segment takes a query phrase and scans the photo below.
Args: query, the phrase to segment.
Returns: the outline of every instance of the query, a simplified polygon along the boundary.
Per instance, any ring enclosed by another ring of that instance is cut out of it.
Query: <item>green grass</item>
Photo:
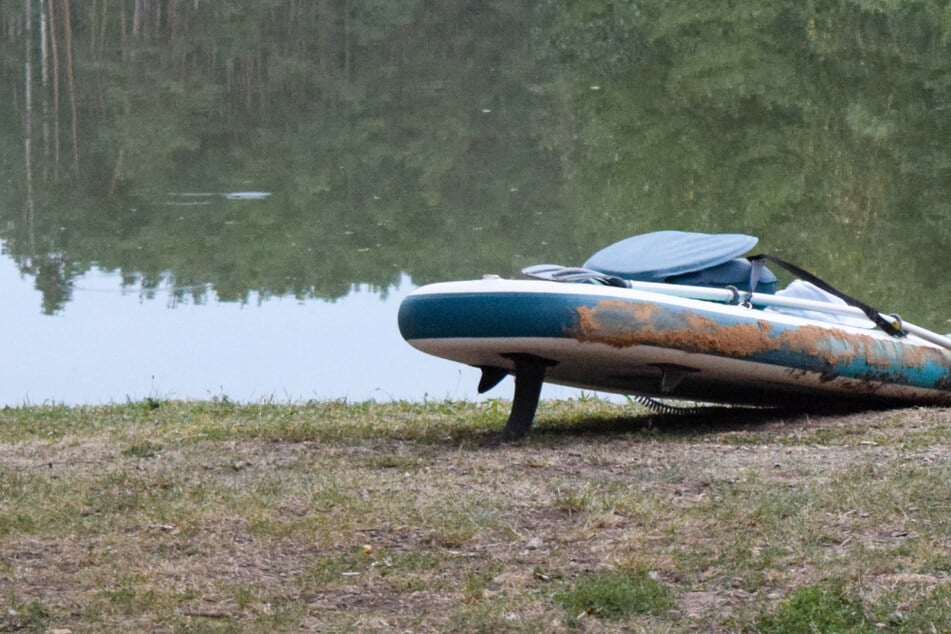
[[[647,571],[641,570],[588,573],[575,580],[569,589],[555,595],[555,600],[563,606],[567,614],[567,622],[576,625],[585,615],[620,621],[639,614],[662,615],[676,606],[671,589],[652,578]]]
[[[8,601],[0,618],[0,631],[11,631],[26,630],[41,631],[47,627],[50,621],[50,610],[41,602],[36,600],[26,603],[16,600]]]
[[[876,631],[876,627],[869,620],[859,598],[845,593],[843,582],[836,580],[827,580],[819,584],[801,588],[774,610],[759,619],[758,628],[763,631],[778,634],[798,634],[810,632],[834,632],[838,634],[869,634]]]
[[[691,632],[876,631],[923,632],[951,630],[951,432],[951,409],[912,409],[821,417],[718,409],[697,417],[662,416],[589,398],[577,401],[542,403],[533,435],[509,446],[497,441],[509,407],[503,402],[236,404],[225,399],[190,403],[155,401],[100,407],[27,407],[0,409],[0,631],[270,631]]]

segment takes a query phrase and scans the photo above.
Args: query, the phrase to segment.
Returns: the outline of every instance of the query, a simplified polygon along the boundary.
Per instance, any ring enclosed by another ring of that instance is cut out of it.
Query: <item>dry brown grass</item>
[[[700,417],[661,417],[597,401],[543,404],[534,435],[512,446],[497,443],[507,404],[343,404],[237,406],[226,403],[151,403],[99,408],[32,408],[0,411],[0,630],[251,631],[757,631],[797,607],[801,589],[836,587],[862,605],[862,626],[918,631],[951,628],[949,581],[951,532],[951,409],[923,409],[816,416],[721,409]],[[672,597],[675,607],[608,618],[599,612],[569,614],[564,600],[596,572],[640,571]]]

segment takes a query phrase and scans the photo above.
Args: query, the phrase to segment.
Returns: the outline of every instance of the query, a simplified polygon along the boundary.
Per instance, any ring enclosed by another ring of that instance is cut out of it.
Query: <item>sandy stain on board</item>
[[[764,319],[725,326],[703,315],[668,311],[652,304],[626,302],[621,300],[602,300],[596,306],[577,308],[577,328],[570,334],[579,341],[601,343],[619,348],[646,345],[677,349],[685,352],[715,354],[735,358],[748,359],[760,354],[779,350],[820,359],[830,367],[852,364],[858,358],[875,368],[917,368],[932,362],[940,366],[951,367],[951,354],[934,348],[902,345],[898,340],[886,340],[863,334],[858,334],[815,326],[804,326],[788,329],[776,334],[772,324]]]

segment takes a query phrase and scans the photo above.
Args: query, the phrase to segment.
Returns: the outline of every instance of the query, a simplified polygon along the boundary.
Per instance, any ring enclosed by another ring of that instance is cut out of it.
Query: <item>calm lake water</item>
[[[414,286],[405,277],[384,300],[365,287],[357,287],[338,302],[252,297],[247,304],[209,300],[205,304],[181,303],[169,289],[159,289],[153,298],[145,300],[137,290],[122,289],[119,276],[94,269],[77,278],[68,308],[54,315],[37,315],[42,295],[8,261],[0,261],[0,286],[4,291],[4,327],[0,340],[4,353],[19,361],[1,372],[0,404],[78,403],[101,404],[149,398],[227,398],[238,401],[371,400],[477,400],[478,370],[422,355],[404,343],[394,325],[399,301]],[[545,386],[547,398],[569,398],[580,392],[555,386]],[[491,392],[498,397],[510,397],[513,381],[507,378],[508,387]]]
[[[579,264],[600,247],[636,233],[666,228],[753,233],[760,249],[799,263],[857,297],[923,326],[951,332],[951,116],[951,22],[945,9],[928,3],[783,2],[728,8],[654,1],[600,5],[553,0],[515,4],[453,1],[433,5],[419,1],[323,3],[125,0],[103,4],[73,1],[70,21],[48,13],[60,4],[20,0],[0,4],[0,136],[0,351],[0,405],[47,402],[94,403],[146,398],[227,398],[242,400],[476,398],[477,371],[426,357],[403,343],[395,326],[398,303],[414,286],[438,280],[514,274],[525,265],[543,262]],[[555,388],[548,398],[576,394]]]

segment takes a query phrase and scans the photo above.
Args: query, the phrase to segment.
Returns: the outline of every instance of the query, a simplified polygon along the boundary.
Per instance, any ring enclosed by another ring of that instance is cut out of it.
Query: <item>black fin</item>
[[[530,431],[537,408],[544,379],[546,368],[555,365],[555,361],[528,354],[504,355],[515,362],[515,391],[511,413],[502,434],[502,441],[511,441],[521,439]]]
[[[499,384],[509,373],[509,371],[499,367],[489,366],[481,366],[482,375],[477,388],[479,394],[484,393]]]

